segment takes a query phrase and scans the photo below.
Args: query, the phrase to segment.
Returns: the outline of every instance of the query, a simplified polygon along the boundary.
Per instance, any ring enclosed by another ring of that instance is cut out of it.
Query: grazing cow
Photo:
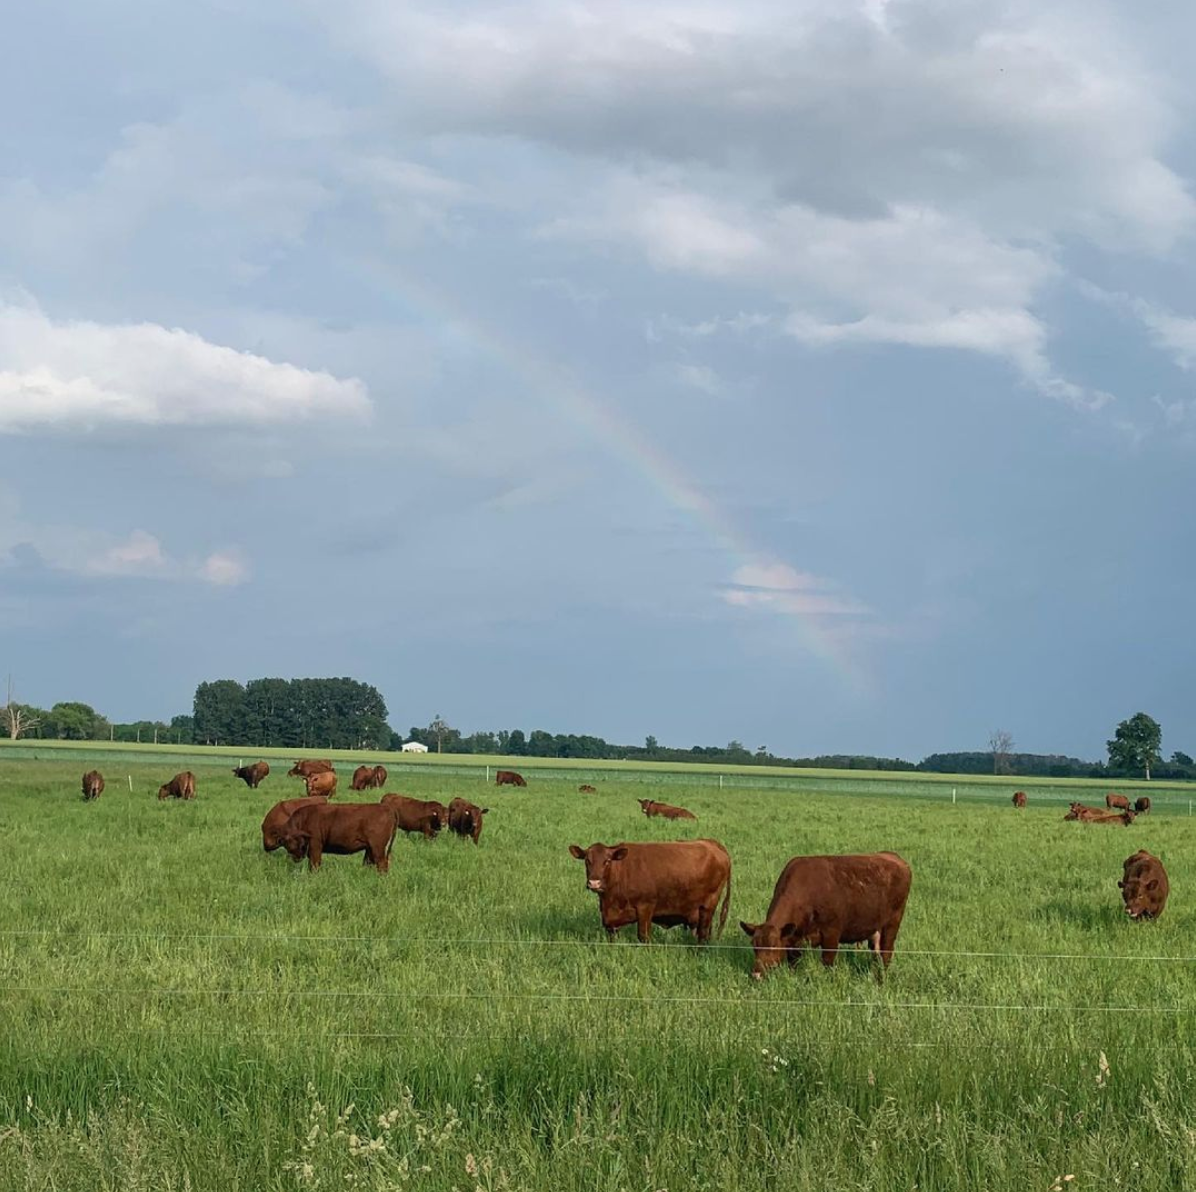
[[[1107,809],[1125,811],[1129,810],[1130,805],[1127,797],[1113,793],[1106,794],[1105,803]]]
[[[419,832],[427,839],[433,839],[449,821],[448,809],[438,801],[427,801],[389,792],[381,798],[381,805],[390,809],[396,820],[397,828],[407,833]]]
[[[378,804],[344,804],[313,803],[295,810],[279,833],[279,842],[296,863],[307,856],[311,872],[319,868],[324,853],[346,855],[363,851],[365,865],[375,865],[380,873],[387,873],[389,866],[390,852],[396,828],[395,816],[389,808]]]
[[[94,800],[102,794],[105,786],[103,776],[97,771],[93,770],[84,774],[82,778],[82,796],[84,801]]]
[[[1141,796],[1135,800],[1134,809],[1135,813],[1140,814],[1145,814],[1149,812],[1151,808],[1151,799],[1147,796]]]
[[[306,778],[316,773],[333,771],[333,766],[330,760],[300,760],[287,772],[287,776]]]
[[[640,799],[638,801],[644,814],[649,818],[657,816],[672,820],[677,819],[684,819],[697,820],[696,815],[686,809],[650,800]]]
[[[526,787],[526,780],[517,772],[506,770],[497,770],[495,780],[497,786],[510,785],[521,787]]]
[[[580,793],[596,793],[596,787],[589,784],[581,784],[578,789]]]
[[[338,779],[335,771],[322,771],[308,775],[305,780],[307,796],[324,795],[330,798],[335,796]]]
[[[356,792],[372,788],[374,777],[374,767],[362,765],[355,769],[351,783],[351,790]]]
[[[269,764],[261,760],[250,765],[234,768],[232,772],[234,776],[243,780],[250,789],[256,789],[269,774],[270,770]]]
[[[301,807],[312,805],[324,805],[328,801],[326,796],[312,796],[284,800],[275,804],[262,820],[262,833],[263,849],[269,853],[281,846],[281,834],[291,815]]]
[[[1012,799],[1012,803],[1015,808],[1024,809],[1027,803],[1027,797],[1024,791],[1018,791],[1013,794]]]
[[[1123,867],[1123,879],[1118,881],[1127,915],[1134,920],[1155,919],[1162,915],[1169,893],[1169,880],[1160,859],[1145,850],[1140,850],[1125,860]]]
[[[196,782],[194,774],[189,771],[178,773],[168,784],[163,785],[159,788],[157,797],[160,801],[172,798],[187,800],[194,799]]]
[[[471,838],[476,846],[482,832],[484,815],[490,811],[486,808],[481,808],[474,804],[458,797],[453,799],[448,806],[448,827],[458,835]]]
[[[755,958],[751,976],[758,981],[785,957],[794,965],[804,945],[820,948],[823,965],[833,966],[840,945],[867,941],[873,953],[880,956],[883,969],[891,962],[896,937],[902,920],[912,878],[910,866],[896,853],[886,852],[865,855],[797,856],[788,861],[777,882],[766,918],[761,924],[740,923],[742,930],[751,937]]]
[[[709,838],[690,842],[593,844],[587,850],[571,844],[569,854],[585,863],[587,888],[598,895],[601,920],[610,940],[621,927],[636,922],[639,942],[649,943],[653,923],[667,928],[683,924],[696,934],[699,942],[708,943],[720,897],[724,894],[718,928],[720,936],[728,914],[731,892],[731,858],[722,844]]]

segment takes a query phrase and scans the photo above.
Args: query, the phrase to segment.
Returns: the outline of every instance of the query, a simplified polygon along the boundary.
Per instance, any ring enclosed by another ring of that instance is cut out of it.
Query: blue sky
[[[1196,21],[1180,4],[1158,4],[1146,29],[1130,5],[930,2],[402,4],[381,0],[239,6],[216,0],[160,9],[103,0],[85,7],[47,2],[12,17],[0,123],[0,663],[28,702],[83,698],[118,720],[186,711],[198,680],[349,673],[382,689],[399,729],[441,715],[464,730],[523,726],[684,745],[738,740],[788,754],[981,748],[999,726],[1023,749],[1100,756],[1116,722],[1142,708],[1163,722],[1165,751],[1196,746],[1191,714],[1196,325],[1193,81],[1185,57]]]

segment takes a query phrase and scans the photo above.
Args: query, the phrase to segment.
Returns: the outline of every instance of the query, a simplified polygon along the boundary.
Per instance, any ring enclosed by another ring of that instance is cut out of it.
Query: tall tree
[[[244,688],[234,680],[225,679],[198,684],[194,699],[194,726],[197,740],[210,744],[230,744],[249,743],[244,740]]]
[[[1152,765],[1156,765],[1160,759],[1161,741],[1161,726],[1149,715],[1139,712],[1118,725],[1113,739],[1107,742],[1110,767],[1123,771],[1142,770],[1148,781]]]
[[[1014,745],[1012,734],[1002,729],[997,729],[992,731],[989,738],[989,745],[993,760],[993,773],[999,775],[1010,773],[1010,758]]]
[[[67,740],[91,740],[108,733],[107,721],[96,712],[90,705],[75,701],[57,702],[50,710],[47,720],[57,738]]]
[[[8,732],[10,739],[16,740],[23,735],[30,733],[41,724],[42,718],[36,709],[18,704],[14,700],[11,674],[8,678],[6,705],[0,711],[0,723]]]

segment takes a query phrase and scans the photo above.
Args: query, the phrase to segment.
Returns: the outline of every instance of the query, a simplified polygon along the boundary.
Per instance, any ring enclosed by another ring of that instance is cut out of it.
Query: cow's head
[[[643,812],[647,815],[649,812],[653,802],[652,800],[644,799],[639,799],[638,801]]]
[[[311,833],[300,829],[292,822],[288,822],[278,834],[278,844],[284,847],[293,861],[300,862],[307,856],[311,837]]]
[[[1144,880],[1139,876],[1135,875],[1126,880],[1119,880],[1118,885],[1121,889],[1126,913],[1132,920],[1149,920],[1157,917],[1162,908],[1159,879],[1152,877]]]
[[[755,959],[751,974],[753,980],[762,980],[767,972],[781,963],[789,949],[795,947],[801,942],[803,935],[798,924],[790,922],[778,926],[767,922],[756,924],[740,921],[741,930],[751,938]]]
[[[628,849],[624,846],[611,847],[597,842],[584,850],[576,845],[569,846],[569,852],[576,859],[584,861],[586,870],[586,885],[588,889],[601,895],[608,889],[611,866],[623,860],[627,855]]]
[[[165,784],[161,786],[160,785],[157,796],[159,800],[165,800],[171,796],[170,788],[168,784]]]

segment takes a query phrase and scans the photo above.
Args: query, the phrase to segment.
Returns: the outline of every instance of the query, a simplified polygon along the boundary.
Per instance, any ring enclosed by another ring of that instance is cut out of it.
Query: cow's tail
[[[725,894],[721,908],[718,926],[718,937],[721,938],[729,913],[731,897],[731,870],[729,865]]]

